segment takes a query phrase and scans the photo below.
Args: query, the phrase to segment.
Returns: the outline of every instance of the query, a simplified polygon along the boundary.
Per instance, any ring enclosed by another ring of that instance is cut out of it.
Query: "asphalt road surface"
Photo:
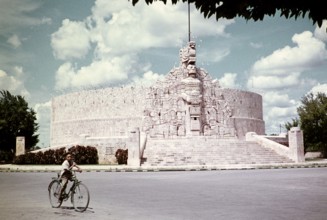
[[[99,219],[104,220],[108,219],[125,220],[162,220],[214,220],[218,219],[235,220],[323,220],[327,220],[327,168],[295,168],[291,169],[241,170],[211,171],[186,171],[164,172],[85,172],[77,175],[88,187],[91,197],[89,207],[85,212],[81,213],[75,211],[70,201],[64,202],[60,208],[51,208],[48,197],[47,187],[55,173],[0,173],[0,220],[22,220],[85,219],[90,220]]]

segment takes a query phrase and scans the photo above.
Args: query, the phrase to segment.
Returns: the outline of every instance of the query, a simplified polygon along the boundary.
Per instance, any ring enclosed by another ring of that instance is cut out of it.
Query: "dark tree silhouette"
[[[23,97],[19,95],[15,96],[8,91],[2,90],[4,91],[0,91],[0,150],[9,151],[15,151],[16,147],[16,136],[25,136],[25,146],[26,150],[33,148],[38,142],[38,135],[34,135],[38,128],[36,121],[36,114],[34,110],[28,107],[28,104]]]
[[[206,19],[212,16],[215,16],[217,21],[220,18],[224,18],[231,19],[237,17],[242,17],[248,20],[263,20],[265,16],[274,16],[280,10],[280,16],[287,18],[295,18],[309,16],[307,17],[313,21],[313,24],[317,24],[321,28],[323,20],[327,19],[327,7],[325,7],[325,1],[321,0],[313,0],[309,1],[301,0],[273,0],[269,1],[265,0],[170,0],[174,5],[178,2],[188,2],[195,5],[196,9],[200,11]],[[151,4],[155,1],[161,1],[166,4],[168,0],[144,0],[147,4]],[[128,0],[134,5],[140,1],[138,0]]]

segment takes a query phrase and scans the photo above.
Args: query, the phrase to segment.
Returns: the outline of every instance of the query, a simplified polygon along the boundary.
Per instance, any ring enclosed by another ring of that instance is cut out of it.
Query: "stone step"
[[[272,150],[263,147],[254,142],[248,142],[236,139],[212,139],[200,138],[195,141],[190,139],[175,139],[161,140],[149,139],[146,145],[142,160],[142,164],[146,165],[155,166],[189,165],[207,165],[230,164],[256,164],[279,163],[292,163],[293,161],[276,153]]]

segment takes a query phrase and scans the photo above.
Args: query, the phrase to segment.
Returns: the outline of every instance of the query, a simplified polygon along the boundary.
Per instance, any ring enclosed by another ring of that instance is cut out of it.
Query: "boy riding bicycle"
[[[74,167],[76,167],[78,172],[82,172],[82,169],[74,162],[73,161],[72,155],[69,153],[67,153],[65,159],[65,160],[62,164],[62,169],[60,173],[60,177],[61,183],[62,186],[60,191],[60,195],[58,199],[59,202],[63,200],[64,199],[62,194],[65,190],[68,183],[68,180],[72,180],[73,175],[71,171]]]

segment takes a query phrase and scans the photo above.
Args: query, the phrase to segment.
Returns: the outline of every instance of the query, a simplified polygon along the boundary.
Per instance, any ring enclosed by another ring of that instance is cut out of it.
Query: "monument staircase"
[[[198,137],[196,138],[172,139],[148,139],[144,151],[142,161],[142,166],[174,166],[197,165],[221,165],[244,164],[263,164],[286,163],[295,163],[290,159],[278,154],[273,150],[263,147],[255,142],[251,142],[234,138],[228,138],[218,139],[207,137]]]

